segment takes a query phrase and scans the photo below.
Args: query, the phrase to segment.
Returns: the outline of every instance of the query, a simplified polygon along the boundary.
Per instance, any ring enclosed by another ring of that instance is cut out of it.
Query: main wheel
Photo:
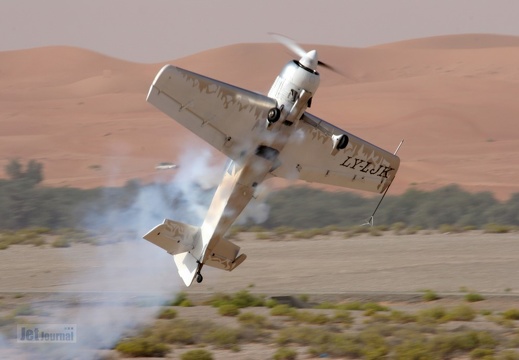
[[[271,123],[274,123],[278,121],[280,117],[281,113],[281,111],[277,108],[273,108],[271,109],[270,109],[267,116],[267,120]]]
[[[196,279],[197,283],[201,283],[203,281],[203,277],[200,272],[199,274],[198,272],[197,277]]]

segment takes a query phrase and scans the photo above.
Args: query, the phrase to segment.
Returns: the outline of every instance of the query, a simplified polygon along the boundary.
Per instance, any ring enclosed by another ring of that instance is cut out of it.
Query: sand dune
[[[519,37],[476,34],[418,39],[367,48],[346,48],[305,44],[306,48],[317,48],[321,59],[339,68],[344,77],[322,69],[322,85],[315,97],[311,112],[386,149],[393,150],[403,137],[405,143],[400,153],[402,160],[401,171],[392,188],[392,193],[401,193],[411,186],[428,190],[456,182],[471,191],[493,191],[501,200],[519,190],[515,177],[519,172],[519,101]],[[152,79],[163,64],[137,64],[109,57],[83,49],[64,47],[48,47],[0,53],[0,168],[13,158],[41,160],[45,165],[46,184],[87,187],[122,184],[133,177],[148,180],[155,177],[154,165],[161,161],[176,161],[188,146],[202,147],[206,145],[144,101]],[[171,62],[209,76],[260,92],[267,92],[276,75],[291,57],[279,44],[240,44],[211,50]]]

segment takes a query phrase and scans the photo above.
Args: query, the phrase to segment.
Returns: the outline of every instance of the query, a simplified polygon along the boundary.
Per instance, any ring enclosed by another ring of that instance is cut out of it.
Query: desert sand
[[[316,48],[322,60],[339,69],[345,76],[321,69],[321,87],[313,100],[312,113],[388,150],[394,150],[402,138],[406,140],[400,152],[403,164],[390,192],[398,194],[409,188],[432,189],[456,182],[469,191],[491,191],[500,199],[507,199],[512,193],[519,192],[519,184],[515,180],[519,167],[519,128],[516,123],[519,112],[519,37],[473,34],[419,39],[366,48],[347,48],[304,44],[307,49]],[[150,181],[163,176],[153,169],[161,161],[177,162],[186,151],[196,152],[209,146],[145,102],[146,93],[155,75],[164,64],[138,64],[109,57],[83,49],[67,47],[47,47],[17,51],[0,52],[0,168],[11,159],[35,159],[45,164],[45,185],[82,187],[117,186],[135,178]],[[174,60],[170,63],[255,91],[266,93],[279,71],[291,57],[279,44],[237,44]]]
[[[150,325],[161,304],[182,290],[198,306],[191,308],[176,307],[179,319],[211,321],[221,325],[239,327],[236,319],[219,315],[216,308],[199,305],[218,293],[232,293],[246,288],[250,293],[271,296],[306,296],[312,305],[323,301],[377,301],[393,309],[412,313],[434,307],[450,308],[465,304],[466,290],[484,295],[484,300],[469,305],[476,310],[499,313],[517,307],[519,266],[519,244],[516,233],[495,235],[473,232],[461,234],[395,235],[388,232],[378,238],[366,235],[346,239],[339,233],[308,240],[285,238],[257,239],[255,233],[240,233],[235,240],[249,258],[231,273],[209,268],[204,269],[204,282],[186,289],[177,275],[171,256],[148,242],[129,242],[99,246],[76,244],[68,248],[38,247],[18,244],[0,252],[0,317],[29,305],[34,312],[32,316],[19,316],[18,321],[41,323],[77,323],[79,343],[95,352],[106,352],[107,358],[119,358],[111,348],[120,338],[132,333],[138,324]],[[277,348],[272,342],[240,344],[241,352],[208,347],[217,359],[270,359]],[[0,357],[14,359],[39,358],[46,347],[25,348],[15,342],[14,331],[4,325],[3,330],[5,346],[0,346]],[[456,332],[465,329],[504,331],[490,318],[481,315],[473,322],[451,322],[441,327],[446,331]],[[100,358],[79,347],[58,347],[54,359],[64,352],[71,359],[77,350],[83,358]],[[426,302],[421,298],[425,289],[433,290],[442,297],[438,301]],[[175,358],[193,347],[176,345],[170,357]],[[353,312],[356,319],[356,331],[364,325],[363,311]],[[305,347],[293,345],[304,359],[310,358]],[[269,316],[268,308],[243,309]],[[280,327],[288,327],[286,320],[270,317]],[[506,328],[505,332],[510,334],[513,328]],[[510,324],[516,328],[519,321]]]
[[[215,292],[232,292],[248,288],[257,293],[272,295],[308,294],[315,296],[366,292],[376,294],[416,293],[428,288],[441,293],[460,293],[462,288],[488,294],[518,295],[519,261],[518,233],[500,234],[487,234],[475,231],[461,234],[395,235],[388,233],[379,237],[366,235],[345,239],[341,233],[309,239],[280,239],[274,235],[271,240],[258,240],[256,233],[243,233],[233,240],[249,258],[233,272],[227,272],[208,267],[204,268],[204,282],[186,288],[180,279],[171,257],[161,249],[143,240],[100,246],[78,244],[69,248],[37,247],[17,245],[0,252],[0,292],[23,293],[125,292],[139,294],[152,294],[169,289],[174,292],[187,291],[191,294],[211,294]]]

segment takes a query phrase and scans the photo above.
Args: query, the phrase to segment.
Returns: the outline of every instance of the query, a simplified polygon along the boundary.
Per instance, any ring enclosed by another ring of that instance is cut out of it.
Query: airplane
[[[291,39],[277,34],[271,34],[300,58],[288,62],[278,75],[266,96],[244,89],[171,65],[164,66],[157,74],[148,92],[147,101],[231,159],[222,180],[217,189],[201,227],[166,219],[142,237],[172,254],[180,276],[187,287],[196,279],[199,284],[204,280],[201,271],[204,265],[230,271],[236,269],[246,258],[238,246],[225,238],[226,233],[255,194],[258,187],[264,180],[274,177],[301,180],[379,193],[384,196],[396,175],[400,162],[399,157],[351,134],[307,112],[320,83],[319,66],[335,71],[333,67],[318,60],[317,50],[306,51]]]

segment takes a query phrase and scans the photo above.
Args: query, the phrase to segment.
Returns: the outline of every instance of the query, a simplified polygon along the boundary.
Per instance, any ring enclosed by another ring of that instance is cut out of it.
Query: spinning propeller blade
[[[298,44],[292,39],[283,35],[275,33],[269,33],[269,35],[273,37],[276,41],[283,45],[287,48],[293,53],[297,56],[301,58],[308,53]],[[334,67],[322,61],[318,61],[318,65],[329,70],[345,77],[347,77],[343,73]]]

